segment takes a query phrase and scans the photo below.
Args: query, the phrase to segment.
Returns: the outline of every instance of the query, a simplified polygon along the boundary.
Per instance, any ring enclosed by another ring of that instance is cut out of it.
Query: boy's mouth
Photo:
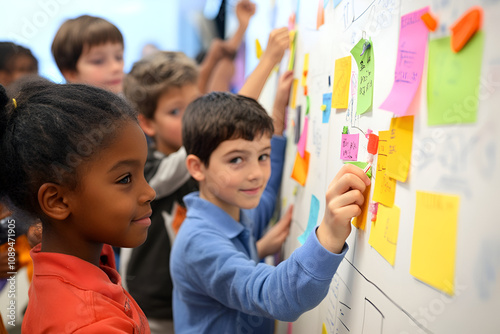
[[[258,194],[261,188],[262,187],[255,187],[257,188],[253,188],[243,189],[241,190],[242,192],[248,195],[254,195]]]

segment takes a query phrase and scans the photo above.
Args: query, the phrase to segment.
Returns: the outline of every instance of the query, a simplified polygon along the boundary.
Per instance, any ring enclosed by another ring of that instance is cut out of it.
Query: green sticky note
[[[306,96],[306,115],[308,115],[310,110],[310,100],[309,96]]]
[[[455,53],[451,50],[449,37],[432,40],[429,44],[428,79],[427,91],[428,107],[428,125],[434,125],[468,123],[476,122],[478,106],[478,95],[484,40],[484,32],[478,31],[460,52]]]
[[[356,113],[360,115],[372,108],[373,100],[374,69],[374,61],[373,44],[370,38],[369,42],[371,47],[365,48],[363,46],[367,40],[361,38],[360,41],[355,45],[351,51],[358,67],[357,105],[357,109]]]
[[[344,161],[344,163],[348,164],[346,163],[352,164],[362,169],[364,169],[368,164],[368,162],[356,161]],[[370,179],[372,176],[372,168],[370,167],[366,173],[366,174]]]

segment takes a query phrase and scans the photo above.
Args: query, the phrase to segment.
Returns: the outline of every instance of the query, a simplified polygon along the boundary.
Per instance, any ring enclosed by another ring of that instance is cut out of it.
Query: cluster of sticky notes
[[[411,275],[420,280],[450,295],[454,295],[454,279],[456,252],[457,227],[459,208],[459,197],[457,196],[417,191],[416,198],[416,205],[411,257],[410,270]]]

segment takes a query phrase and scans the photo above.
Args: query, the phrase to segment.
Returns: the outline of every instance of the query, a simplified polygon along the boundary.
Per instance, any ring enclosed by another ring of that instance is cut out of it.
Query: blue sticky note
[[[323,105],[326,106],[325,110],[323,110],[323,114],[322,123],[328,123],[329,121],[331,111],[332,99],[332,93],[325,93],[327,94],[323,94]]]
[[[320,204],[318,199],[313,195],[312,194],[311,200],[309,216],[307,225],[306,229],[302,235],[298,237],[299,243],[304,244],[308,236],[313,232],[318,220],[319,208]]]
[[[334,8],[336,8],[342,0],[333,0],[334,4]]]
[[[324,7],[325,9],[327,5],[329,1],[330,0],[324,0]]]

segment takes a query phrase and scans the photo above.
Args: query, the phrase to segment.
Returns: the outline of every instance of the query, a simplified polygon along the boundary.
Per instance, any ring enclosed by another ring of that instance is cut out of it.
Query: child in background
[[[0,85],[7,86],[18,79],[26,75],[38,73],[38,62],[29,49],[23,47],[10,42],[0,42]]]
[[[125,277],[126,287],[147,315],[150,326],[153,333],[173,333],[172,316],[172,284],[169,271],[169,262],[170,248],[179,227],[185,216],[185,208],[181,197],[197,189],[197,185],[191,178],[185,167],[186,152],[182,146],[181,127],[181,119],[187,105],[200,95],[198,87],[199,73],[196,64],[181,52],[158,52],[136,63],[124,81],[124,95],[139,112],[139,121],[144,132],[153,139],[153,144],[150,148],[145,170],[146,178],[158,195],[152,205],[153,212],[150,233],[145,243],[139,247],[132,250],[122,248],[120,265],[122,276]],[[277,225],[262,237],[268,222],[259,227],[256,237],[259,241],[260,258],[262,258],[279,250],[287,235],[291,217],[291,210]],[[247,89],[253,96],[258,96],[267,76],[272,69],[269,64],[275,65],[280,59],[287,45],[270,37],[269,51],[262,66],[267,66],[261,72],[263,77],[254,76],[250,82],[255,90]],[[280,81],[277,97],[274,106],[276,114],[283,115],[286,106],[293,76],[292,72],[287,72]],[[281,36],[276,33],[272,36]],[[280,117],[281,124],[284,119]]]
[[[87,15],[65,21],[58,30],[54,38],[51,50],[57,66],[68,83],[81,83],[103,88],[116,94],[122,91],[124,72],[124,64],[123,57],[124,47],[123,36],[116,26],[104,19]]]
[[[275,176],[283,165],[285,139],[272,136],[273,130],[272,120],[255,100],[227,93],[210,93],[192,102],[184,114],[182,135],[187,154],[187,167],[192,177],[199,182],[200,192],[186,195],[187,216],[179,231],[171,253],[171,272],[174,285],[174,321],[176,333],[273,333],[275,319],[294,322],[300,314],[316,306],[326,296],[333,276],[348,248],[345,241],[351,230],[351,218],[360,214],[363,201],[363,192],[370,181],[360,168],[350,165],[344,166],[331,183],[326,194],[326,209],[322,223],[300,248],[276,267],[259,262],[252,237],[252,226],[268,219],[272,205],[276,199]]]
[[[33,279],[29,292],[29,303],[23,320],[22,333],[150,333],[146,318],[132,297],[122,288],[120,276],[116,271],[111,245],[121,247],[136,247],[145,241],[150,223],[151,205],[156,194],[143,177],[147,154],[146,139],[137,122],[135,113],[125,101],[114,94],[88,85],[62,85],[38,82],[23,87],[15,101],[7,98],[4,88],[0,88],[0,154],[0,197],[7,197],[11,209],[20,210],[40,218],[43,225],[42,242],[31,251],[34,267]]]

